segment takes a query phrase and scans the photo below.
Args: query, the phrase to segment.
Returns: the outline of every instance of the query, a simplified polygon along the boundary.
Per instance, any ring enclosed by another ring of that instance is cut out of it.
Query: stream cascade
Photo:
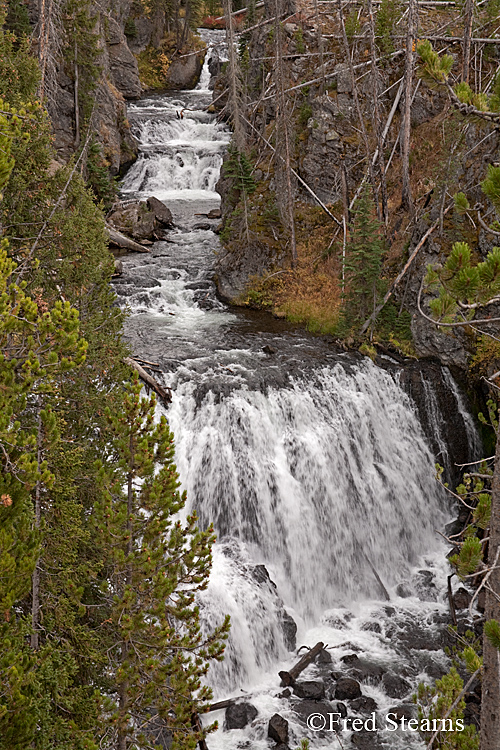
[[[270,717],[277,712],[289,722],[289,748],[308,737],[312,747],[341,747],[331,733],[308,730],[296,708],[300,700],[283,698],[277,671],[290,668],[297,659],[295,649],[321,641],[328,645],[324,664],[312,664],[300,679],[325,681],[326,699],[334,697],[336,674],[352,675],[356,656],[362,695],[373,700],[380,716],[394,706],[411,704],[411,693],[420,679],[428,682],[446,672],[449,664],[444,652],[448,607],[446,599],[447,548],[438,533],[454,517],[448,500],[434,478],[436,460],[449,469],[456,459],[445,425],[449,419],[424,365],[413,365],[412,383],[419,379],[426,404],[417,406],[403,366],[387,357],[383,368],[363,356],[339,351],[327,337],[317,337],[261,312],[228,307],[218,299],[213,279],[215,254],[222,252],[210,212],[220,206],[216,185],[231,132],[207,110],[213,92],[208,91],[210,46],[197,89],[152,96],[129,105],[128,116],[140,146],[138,159],[122,180],[122,199],[159,198],[171,209],[176,226],[146,254],[123,257],[124,274],[115,281],[115,290],[130,312],[124,330],[134,354],[159,364],[159,378],[172,388],[172,402],[167,415],[175,437],[177,466],[189,509],[196,508],[202,527],[213,522],[217,536],[211,581],[200,602],[202,621],[214,624],[230,613],[232,629],[224,662],[211,666],[208,678],[216,700],[239,696],[258,710],[247,727],[225,731],[223,710],[208,716],[219,721],[219,730],[206,739],[210,750],[274,747],[266,734]],[[462,394],[447,370],[435,365],[464,440],[467,461],[479,455],[480,442]],[[425,747],[415,732],[386,731],[382,728],[363,745],[356,733],[342,732],[342,747],[391,747],[405,749]],[[221,44],[218,32],[202,32],[209,45]],[[349,715],[364,716],[359,703],[348,707]],[[368,663],[375,666],[370,673],[359,668]]]

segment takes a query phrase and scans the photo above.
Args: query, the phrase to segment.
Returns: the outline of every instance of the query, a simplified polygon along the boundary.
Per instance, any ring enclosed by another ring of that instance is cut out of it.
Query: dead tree
[[[387,226],[388,214],[387,185],[385,170],[385,162],[383,148],[383,138],[382,134],[378,93],[379,89],[379,77],[376,59],[375,29],[372,2],[372,0],[367,0],[367,6],[369,21],[370,44],[373,96],[373,129],[377,137],[378,164],[380,176],[380,187],[382,210],[382,219]]]
[[[403,94],[404,98],[401,131],[402,186],[402,194],[401,205],[403,209],[413,213],[413,202],[410,181],[409,168],[410,146],[411,116],[412,87],[414,78],[416,37],[418,22],[418,7],[417,0],[409,0],[408,9],[408,20],[406,40],[405,68]]]
[[[283,56],[283,29],[280,21],[282,9],[280,0],[275,0],[275,23],[274,32],[275,54],[275,65],[274,76],[276,88],[276,132],[275,167],[277,203],[281,219],[289,233],[292,268],[297,266],[297,254],[294,215],[294,203],[295,193],[292,179],[291,128],[290,118],[287,113],[285,90],[285,74]]]
[[[464,27],[463,50],[462,82],[468,82],[469,78],[470,55],[474,9],[474,0],[466,0],[464,11]]]
[[[338,10],[341,33],[346,59],[350,74],[353,96],[355,105],[357,112],[360,127],[365,150],[366,159],[368,164],[368,170],[370,182],[372,189],[374,198],[376,201],[375,187],[372,164],[372,159],[366,126],[358,94],[356,78],[350,52],[349,44],[344,21],[342,6],[342,0],[338,1]]]

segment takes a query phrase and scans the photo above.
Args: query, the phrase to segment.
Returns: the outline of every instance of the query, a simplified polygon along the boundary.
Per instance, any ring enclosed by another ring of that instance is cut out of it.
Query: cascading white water
[[[434,462],[412,401],[400,386],[396,369],[384,371],[367,359],[337,353],[306,334],[226,308],[215,296],[212,277],[217,238],[205,225],[207,212],[220,203],[213,191],[230,134],[205,111],[209,101],[207,67],[197,90],[131,104],[130,118],[141,145],[140,157],[124,179],[123,194],[143,199],[153,195],[168,202],[178,225],[165,242],[156,243],[150,255],[124,258],[125,273],[115,286],[133,312],[125,327],[136,353],[160,363],[174,395],[167,415],[175,434],[177,465],[190,508],[197,509],[203,526],[213,521],[218,538],[210,583],[200,600],[202,622],[208,627],[230,613],[233,625],[225,661],[210,667],[209,680],[219,698],[250,689],[261,716],[247,734],[218,733],[209,739],[210,750],[232,750],[236,747],[267,748],[266,721],[275,710],[286,716],[300,737],[297,721],[276,697],[278,668],[291,666],[286,621],[291,614],[299,626],[299,644],[322,640],[335,647],[336,660],[355,649],[416,677],[426,673],[428,664],[409,659],[407,646],[398,651],[392,624],[427,618],[426,630],[432,635],[435,617],[443,615],[442,586],[445,557],[437,531],[447,519],[446,501],[434,479]],[[440,407],[427,382],[432,440],[448,456]],[[450,387],[474,447],[474,428],[450,374]],[[363,686],[363,693],[374,697],[382,708],[392,704],[382,690]],[[391,594],[391,607],[386,611],[378,575]],[[312,747],[331,746],[331,740],[314,737]],[[418,741],[405,737],[401,748],[417,747]],[[422,587],[422,571],[437,583]],[[197,213],[206,216],[203,228],[197,227]]]
[[[328,607],[365,597],[380,598],[381,592],[371,568],[372,564],[388,586],[395,585],[424,552],[437,548],[436,527],[440,528],[444,518],[434,477],[433,460],[410,402],[389,374],[369,362],[346,369],[341,365],[315,372],[309,381],[295,380],[291,388],[279,389],[269,388],[266,393],[241,389],[220,400],[210,391],[199,406],[193,395],[198,383],[192,379],[176,388],[170,419],[176,438],[177,461],[191,505],[197,508],[203,523],[213,521],[220,539],[235,538],[247,543],[254,559],[267,564],[283,598],[305,617],[315,619]]]

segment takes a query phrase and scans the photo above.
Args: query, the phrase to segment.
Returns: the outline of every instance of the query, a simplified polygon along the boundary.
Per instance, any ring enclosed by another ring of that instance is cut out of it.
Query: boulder
[[[347,710],[344,704],[337,702],[330,703],[325,701],[319,701],[303,700],[298,702],[293,706],[293,710],[297,715],[302,723],[306,725],[308,718],[312,715],[321,715],[325,722],[324,726],[326,730],[330,728],[330,714],[338,713],[342,719],[347,715]],[[341,727],[340,722],[333,722],[333,729],[337,724],[337,729]]]
[[[169,67],[166,79],[166,88],[171,89],[181,90],[194,88],[199,78],[203,64],[205,52],[201,51],[195,54],[190,54],[183,57],[174,57]]]
[[[382,679],[382,687],[390,698],[403,698],[410,692],[411,686],[405,679],[392,673],[385,673]]]
[[[252,722],[258,714],[257,709],[250,703],[242,702],[244,703],[235,703],[229,706],[225,711],[224,728],[226,730],[239,729],[243,728]]]
[[[337,681],[334,698],[341,700],[349,700],[358,698],[362,695],[360,686],[358,681],[352,678],[346,677],[342,677]]]
[[[291,615],[286,610],[282,610],[280,621],[285,645],[288,651],[295,651],[296,647],[296,643],[297,625]]]
[[[285,719],[278,714],[274,714],[269,721],[268,730],[268,736],[277,743],[287,745],[288,743],[288,738],[289,734],[288,723]]]
[[[325,686],[323,682],[319,680],[313,681],[299,681],[294,684],[293,691],[299,698],[311,700],[322,700],[325,696]]]
[[[162,202],[155,198],[150,198],[146,201],[136,201],[124,204],[117,204],[107,218],[107,222],[110,226],[140,242],[146,240],[153,240],[158,238],[157,233],[159,229],[173,226],[173,218],[171,212]]]
[[[349,675],[360,681],[369,682],[375,685],[379,683],[386,670],[381,666],[359,658],[356,654],[348,654],[340,660],[351,668]]]
[[[460,587],[453,595],[452,599],[455,609],[459,610],[466,609],[469,607],[472,598],[468,591],[464,587]]]
[[[173,228],[174,226],[173,217],[171,212],[165,204],[154,196],[148,198],[146,202],[149,208],[154,214],[159,223],[168,228]]]
[[[324,666],[328,665],[332,663],[332,657],[330,653],[326,650],[322,649],[318,654],[315,659],[315,664],[318,665]]]
[[[350,706],[351,709],[359,713],[368,715],[377,710],[378,709],[378,705],[374,699],[370,697],[364,696],[360,697],[351,701]]]

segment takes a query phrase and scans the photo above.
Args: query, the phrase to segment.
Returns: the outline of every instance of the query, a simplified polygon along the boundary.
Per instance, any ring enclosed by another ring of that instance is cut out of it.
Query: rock
[[[155,232],[158,228],[159,224],[153,211],[149,209],[146,201],[142,201],[118,206],[107,218],[108,223],[117,230],[132,237],[136,240],[141,240],[155,238]]]
[[[276,742],[287,745],[288,741],[289,731],[288,726],[288,722],[278,714],[274,714],[269,721],[268,730],[268,736]]]
[[[335,698],[341,700],[348,700],[357,698],[362,696],[360,685],[357,680],[347,677],[342,677],[337,682],[335,689]]]
[[[369,715],[370,714],[378,709],[378,705],[374,699],[370,697],[364,696],[359,697],[351,701],[350,708],[355,711],[360,713]]]
[[[279,695],[280,698],[286,698],[286,699],[290,698],[292,694],[289,688],[287,688],[281,692]]]
[[[339,140],[340,139],[340,135],[334,130],[329,130],[326,134],[325,138],[327,142]]]
[[[402,698],[410,693],[411,686],[405,679],[392,673],[385,673],[382,678],[382,686],[389,697],[394,698]]]
[[[123,272],[123,264],[121,260],[115,258],[114,263],[114,275],[121,275]]]
[[[349,675],[360,681],[366,682],[370,682],[373,684],[378,684],[382,678],[386,670],[380,666],[359,658],[356,654],[348,654],[340,660],[352,668]]]
[[[343,719],[347,714],[347,710],[343,703],[330,703],[325,701],[319,702],[307,700],[303,700],[298,702],[293,706],[293,710],[297,715],[302,723],[307,724],[308,717],[312,715],[321,715],[325,722],[324,727],[329,729],[330,723],[330,713],[340,713]],[[334,728],[336,723],[339,729],[340,727],[340,722],[334,722],[333,724]],[[341,706],[345,710],[345,714],[341,709]]]
[[[211,225],[207,222],[202,222],[198,223],[193,226],[193,230],[209,230],[211,229]]]
[[[395,714],[389,718],[400,723],[403,717],[407,720],[417,717],[417,713],[418,713],[416,705],[412,704],[405,703],[388,709],[387,714]]]
[[[283,633],[284,641],[286,647],[288,651],[295,651],[296,647],[296,643],[297,625],[289,613],[285,610],[283,610],[280,618],[280,622]]]
[[[258,714],[257,709],[250,703],[242,702],[244,703],[235,703],[229,706],[225,711],[224,728],[226,730],[239,729],[243,728],[252,722]]]
[[[220,219],[222,214],[220,209],[212,209],[212,210],[208,212],[207,217],[209,219]]]
[[[262,351],[267,354],[271,355],[276,353],[276,349],[268,345],[264,345],[266,346],[262,347]]]
[[[109,63],[111,78],[113,83],[123,96],[128,99],[136,99],[140,97],[142,92],[142,88],[140,82],[137,61],[128,46],[126,38],[120,26],[116,20],[108,16],[106,27],[106,40],[109,58]]]
[[[325,696],[325,686],[323,682],[319,680],[313,681],[299,681],[294,684],[293,689],[294,694],[301,698],[311,700],[322,700]]]
[[[334,70],[337,74],[337,93],[350,93],[352,90],[352,80],[350,71],[348,67],[343,65],[337,65]]]
[[[377,732],[363,729],[359,731],[353,732],[351,736],[351,742],[352,746],[361,750],[380,750],[384,747],[377,735]]]
[[[146,202],[149,208],[154,214],[157,220],[165,227],[170,228],[174,227],[173,217],[171,212],[167,206],[160,200],[153,196],[153,197],[148,198]]]
[[[326,650],[322,649],[318,654],[315,659],[315,663],[318,665],[328,665],[332,663],[332,657],[330,653]]]
[[[452,599],[455,609],[459,610],[466,609],[469,607],[472,598],[468,591],[464,587],[460,587],[453,595]]]
[[[195,54],[186,55],[185,57],[174,57],[171,62],[168,71],[166,79],[166,88],[179,90],[190,89],[194,88],[199,78],[202,69],[205,52],[201,51]]]

